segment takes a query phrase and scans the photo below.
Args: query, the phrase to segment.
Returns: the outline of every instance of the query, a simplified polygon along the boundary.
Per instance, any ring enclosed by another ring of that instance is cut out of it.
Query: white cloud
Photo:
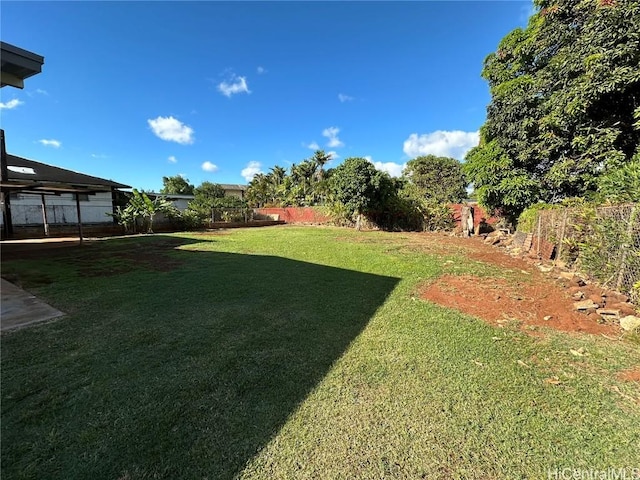
[[[315,150],[319,150],[320,148],[319,144],[316,142],[314,141],[305,146],[308,148],[315,151]]]
[[[37,90],[36,88],[36,93],[44,95],[49,95],[49,93],[45,90],[38,88]]]
[[[363,157],[373,164],[377,170],[387,172],[390,176],[395,177],[400,177],[406,165],[407,164],[400,164],[392,162],[374,162],[371,156]]]
[[[225,81],[221,82],[218,86],[218,90],[224,95],[230,98],[233,94],[244,93],[250,94],[251,92],[248,88],[246,77],[238,76],[232,74],[229,82]]]
[[[185,173],[179,173],[178,175],[184,179],[188,181],[187,174]]]
[[[257,73],[259,74],[263,74],[267,72],[267,71],[264,67],[260,66],[258,66],[257,69]]]
[[[177,163],[177,159],[176,157],[172,155],[173,156],[169,156],[167,160],[168,160],[168,162],[173,164]]]
[[[9,109],[13,109],[19,106],[20,105],[24,104],[24,102],[18,99],[12,99],[5,103],[6,102],[0,102],[0,110]]]
[[[58,148],[62,145],[60,141],[53,139],[42,139],[37,142],[41,143],[44,146],[49,146],[54,148]]]
[[[339,101],[343,103],[346,102],[354,100],[354,97],[352,97],[348,95],[340,93],[338,96]]]
[[[176,142],[180,144],[192,144],[194,140],[194,133],[193,129],[171,116],[167,117],[158,116],[157,118],[147,120],[149,125],[156,136],[163,140]]]
[[[340,158],[340,155],[335,151],[329,151],[325,153],[330,157],[330,161],[336,160],[336,159]]]
[[[466,132],[457,130],[453,131],[439,131],[420,135],[413,133],[405,140],[403,149],[404,153],[411,157],[415,157],[423,155],[431,155],[452,157],[460,160],[464,159],[464,155],[472,148],[478,145],[479,141],[479,131],[471,132]]]
[[[104,154],[98,154],[92,153],[91,156],[93,158],[100,159],[104,159],[108,158],[108,156]]]
[[[207,172],[211,172],[212,173],[218,171],[219,167],[211,162],[209,161],[205,161],[201,166],[202,170]]]
[[[244,169],[242,169],[241,174],[247,182],[251,181],[256,174],[262,173],[261,166],[260,162],[254,161],[250,161]]]
[[[345,145],[337,136],[340,131],[340,129],[336,127],[330,127],[323,130],[322,135],[328,138],[327,146],[333,148],[342,147]]]

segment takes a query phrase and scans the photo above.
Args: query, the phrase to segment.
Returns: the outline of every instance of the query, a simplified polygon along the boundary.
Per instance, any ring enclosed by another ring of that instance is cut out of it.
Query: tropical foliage
[[[630,162],[640,142],[640,4],[637,0],[536,0],[537,11],[524,29],[518,28],[502,39],[497,50],[486,58],[482,75],[489,83],[492,97],[485,124],[481,130],[481,144],[469,152],[464,171],[474,185],[481,203],[514,218],[526,207],[538,201],[554,203],[566,197],[585,196],[597,191],[602,178]]]
[[[163,187],[160,191],[160,193],[167,194],[194,195],[194,185],[190,184],[188,180],[183,177],[179,175],[175,175],[177,176],[162,177]]]
[[[323,204],[327,201],[328,187],[327,182],[330,172],[324,171],[324,167],[332,158],[322,150],[317,150],[312,157],[290,167],[289,171],[280,166],[274,166],[268,174],[258,173],[250,182],[247,192],[247,197],[249,204],[255,207],[276,206],[309,206]]]
[[[167,199],[161,196],[157,196],[153,200],[144,192],[133,189],[132,194],[129,201],[125,207],[118,206],[115,213],[111,214],[118,223],[124,227],[127,233],[136,233],[140,232],[153,233],[153,223],[155,218],[158,213],[162,213],[168,216],[178,216],[179,212],[175,208]]]

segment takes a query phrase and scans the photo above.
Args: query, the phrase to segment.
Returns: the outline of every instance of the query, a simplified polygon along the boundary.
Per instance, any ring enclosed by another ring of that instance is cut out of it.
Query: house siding
[[[11,198],[12,221],[15,226],[43,225],[41,194],[20,193]],[[62,194],[60,195],[45,195],[45,201],[47,212],[47,220],[50,225],[76,224],[78,220],[75,194]],[[83,224],[97,224],[112,223],[113,219],[107,215],[113,212],[112,196],[111,192],[99,192],[88,196],[88,200],[80,200],[81,215]],[[2,220],[0,217],[0,225]]]

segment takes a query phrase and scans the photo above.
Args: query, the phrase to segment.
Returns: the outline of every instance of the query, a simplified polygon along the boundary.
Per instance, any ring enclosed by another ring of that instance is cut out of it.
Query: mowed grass
[[[214,479],[331,478],[541,479],[565,468],[599,471],[640,468],[640,386],[620,380],[616,373],[640,365],[638,345],[599,337],[546,332],[533,337],[515,328],[499,328],[419,299],[419,286],[451,270],[453,258],[460,273],[503,275],[497,268],[416,247],[417,235],[325,228],[281,227],[230,231],[219,235],[181,234],[112,239],[30,260],[4,261],[3,274],[13,274],[27,288],[69,315],[58,321],[1,336],[2,478]]]

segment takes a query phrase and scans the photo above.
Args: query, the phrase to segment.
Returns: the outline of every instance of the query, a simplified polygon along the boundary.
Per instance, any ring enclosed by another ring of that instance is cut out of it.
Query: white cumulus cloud
[[[248,88],[246,77],[231,75],[230,80],[221,82],[218,86],[218,90],[225,96],[230,97],[235,94],[242,93],[246,93],[248,94],[252,92]]]
[[[41,143],[44,146],[49,146],[54,148],[58,148],[62,145],[60,141],[53,139],[42,139],[37,142]]]
[[[257,69],[257,73],[259,74],[263,74],[267,72],[267,71],[264,67],[260,66],[258,66]]]
[[[400,177],[406,165],[407,164],[400,164],[392,162],[374,162],[371,156],[363,157],[373,164],[376,169],[380,171],[387,172],[390,176],[395,177]]]
[[[182,144],[192,144],[194,140],[194,132],[192,128],[186,125],[172,116],[166,117],[159,116],[156,118],[147,120],[154,134],[161,139],[167,141],[173,141]]]
[[[478,145],[479,141],[479,131],[471,132],[466,132],[457,130],[451,131],[445,131],[439,130],[434,132],[419,135],[415,133],[412,134],[405,140],[403,149],[404,153],[411,157],[415,157],[423,155],[431,155],[451,157],[460,160],[464,159],[464,155],[472,148]]]
[[[0,110],[9,109],[13,109],[25,103],[18,99],[12,99],[5,103],[6,102],[0,102]]]
[[[340,93],[338,96],[339,101],[342,103],[354,100],[354,97],[345,94]]]
[[[330,161],[336,160],[336,159],[340,158],[340,156],[337,152],[332,150],[333,151],[330,151],[326,152],[326,156],[327,154],[330,158]]]
[[[173,164],[177,163],[177,159],[176,157],[172,155],[173,156],[169,156],[167,160],[168,160],[168,162]]]
[[[250,182],[254,176],[260,173],[263,173],[260,162],[254,161],[250,161],[244,169],[242,169],[241,174],[247,182]]]
[[[306,145],[305,146],[310,149],[316,151],[314,150],[319,150],[320,148],[319,144],[316,142],[314,141]]]
[[[340,131],[340,129],[336,127],[329,127],[323,130],[322,135],[328,139],[327,146],[333,148],[343,147],[345,145],[337,136]]]
[[[216,172],[219,168],[218,166],[209,161],[205,161],[201,166],[202,170],[208,172]]]

